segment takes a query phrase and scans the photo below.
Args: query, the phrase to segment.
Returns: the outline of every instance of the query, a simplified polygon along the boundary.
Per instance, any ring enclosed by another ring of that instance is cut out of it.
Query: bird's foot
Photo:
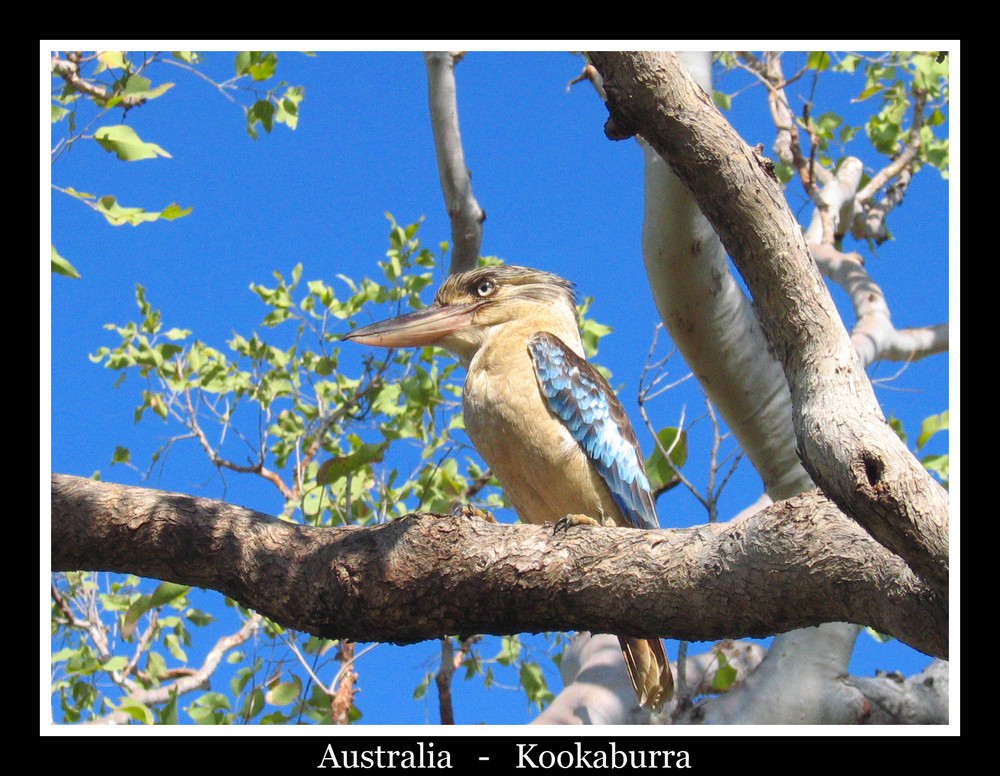
[[[600,522],[594,518],[580,514],[568,514],[556,521],[554,525],[553,533],[557,533],[560,531],[566,531],[571,527],[582,525],[602,526]]]
[[[452,516],[469,518],[474,517],[495,523],[497,522],[491,513],[474,506],[468,505],[461,505],[454,508],[452,512]]]

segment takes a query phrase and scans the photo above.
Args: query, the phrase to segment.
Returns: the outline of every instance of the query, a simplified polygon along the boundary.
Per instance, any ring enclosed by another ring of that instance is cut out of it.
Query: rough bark
[[[684,69],[676,56],[668,52],[593,52],[590,58],[602,76],[610,116],[605,131],[612,140],[641,135],[667,162],[692,193],[747,283],[770,346],[782,365],[792,394],[794,423],[800,458],[811,477],[836,503],[946,596],[948,583],[948,494],[922,467],[885,421],[871,386],[767,160],[746,145]]]
[[[550,526],[503,525],[471,517],[413,515],[370,528],[320,528],[297,525],[218,501],[52,474],[52,571],[81,570],[123,572],[217,590],[287,627],[330,638],[408,643],[455,633],[509,633],[575,630],[697,640],[758,636],[835,620],[867,624],[935,657],[947,655],[947,602],[816,491],[782,502],[735,524],[717,524],[682,530],[641,531],[580,526],[556,533]]]
[[[868,712],[862,720],[864,724],[946,724],[949,720],[950,677],[948,663],[944,661],[934,661],[923,671],[909,678],[894,673],[890,674],[881,672],[875,677],[851,677],[850,681],[864,694],[868,705]]]
[[[782,367],[771,352],[755,311],[732,274],[726,250],[687,189],[662,158],[649,144],[639,138],[645,160],[645,205],[642,246],[645,266],[661,317],[677,347],[763,481],[767,494],[773,502],[816,488],[797,457],[790,393]],[[753,682],[742,682],[725,693],[702,700],[686,721],[756,724],[790,722],[821,724],[843,723],[845,709],[856,709],[855,696],[844,697],[841,678],[847,671],[859,627],[844,623],[828,623],[818,627],[781,633],[774,638],[764,665],[753,673]],[[711,55],[707,52],[680,52],[680,61],[706,91],[711,88]]]

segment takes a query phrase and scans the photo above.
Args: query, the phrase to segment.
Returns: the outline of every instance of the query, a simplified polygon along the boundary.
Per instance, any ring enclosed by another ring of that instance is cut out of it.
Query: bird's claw
[[[582,514],[568,514],[556,521],[553,530],[554,535],[560,531],[566,531],[571,527],[582,525],[586,525],[601,526],[600,522],[593,518]]]
[[[474,517],[495,523],[497,522],[491,513],[474,506],[468,505],[459,505],[452,510],[452,515],[458,517],[464,517],[469,518]]]

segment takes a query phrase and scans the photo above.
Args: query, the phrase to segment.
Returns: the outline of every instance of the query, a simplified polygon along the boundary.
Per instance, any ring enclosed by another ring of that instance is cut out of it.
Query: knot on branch
[[[611,114],[605,124],[604,131],[607,138],[614,141],[628,139],[636,135],[636,129],[633,123],[622,117]]]
[[[772,179],[776,181],[775,169],[775,165],[774,161],[763,153],[764,147],[762,143],[758,143],[753,149],[756,162],[767,175]]]

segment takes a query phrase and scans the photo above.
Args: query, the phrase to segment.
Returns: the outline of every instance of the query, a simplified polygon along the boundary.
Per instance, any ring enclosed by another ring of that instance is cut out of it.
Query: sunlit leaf
[[[921,431],[917,439],[916,445],[918,452],[937,432],[949,429],[949,412],[947,410],[940,414],[927,417],[923,422],[921,427]]]
[[[80,274],[75,269],[66,259],[60,256],[53,245],[51,248],[51,272],[72,278],[80,278]]]
[[[114,196],[107,195],[98,199],[93,207],[104,216],[112,226],[119,226],[125,224],[136,226],[142,223],[151,222],[160,219],[172,220],[189,214],[193,208],[182,209],[174,202],[162,211],[147,211],[142,208],[130,208],[120,206]]]
[[[132,161],[155,158],[161,156],[170,158],[170,154],[159,146],[155,144],[142,141],[133,129],[127,125],[121,124],[119,125],[102,127],[95,131],[94,136],[96,140],[105,150],[115,153],[118,158],[125,161]]]

